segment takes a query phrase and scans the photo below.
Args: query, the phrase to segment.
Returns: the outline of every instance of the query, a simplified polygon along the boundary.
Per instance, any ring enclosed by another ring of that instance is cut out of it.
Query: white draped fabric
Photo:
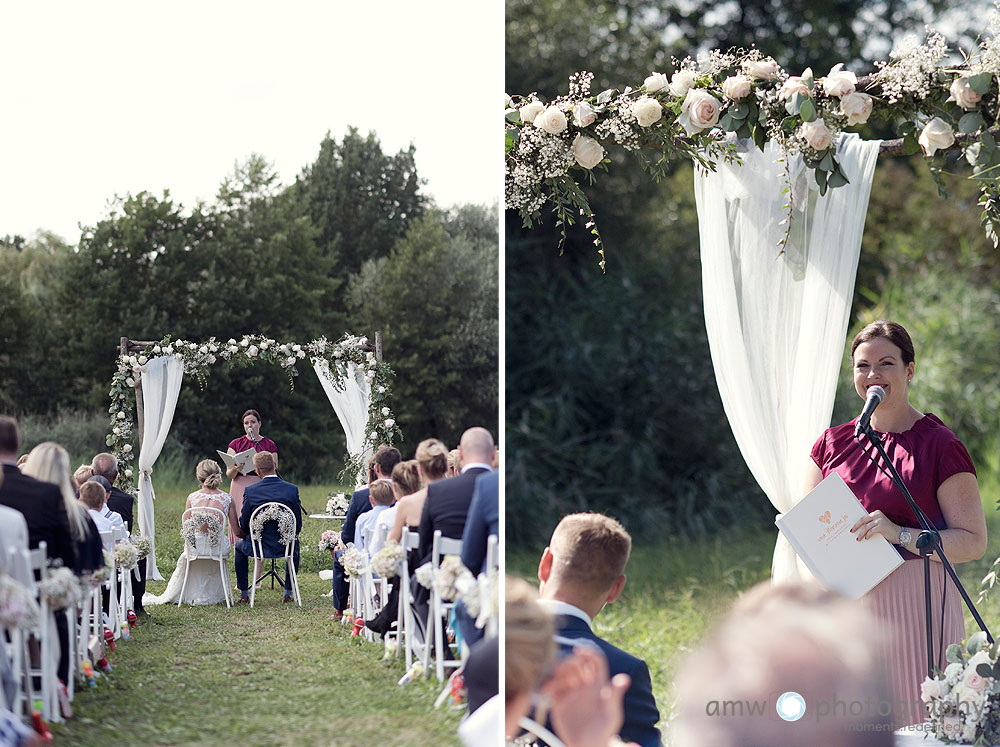
[[[142,367],[141,381],[144,409],[142,432],[142,444],[139,456],[139,479],[138,522],[143,535],[151,540],[154,547],[147,560],[147,579],[164,580],[157,568],[155,554],[154,491],[151,476],[152,468],[161,452],[171,426],[183,377],[183,362],[172,356],[163,356],[152,359]]]
[[[779,256],[778,243],[784,234],[787,196],[780,191],[785,182],[779,149],[769,142],[764,153],[751,145],[741,153],[743,165],[719,164],[717,173],[696,174],[695,187],[699,221],[706,328],[722,401],[737,443],[752,474],[778,512],[788,511],[801,496],[810,447],[830,422],[848,322],[865,218],[880,141],[865,141],[848,134],[838,144],[838,158],[850,183],[820,196],[812,174],[797,156],[789,161],[794,206],[788,242]],[[794,551],[780,533],[773,556],[772,577],[775,584],[799,577]]]
[[[340,382],[335,382],[326,360],[313,359],[313,363],[316,374],[345,431],[348,451],[352,456],[360,454],[365,461],[370,456],[371,448],[365,441],[366,429],[368,421],[371,394],[369,382],[353,362],[347,362],[344,375]],[[362,473],[357,476],[357,484],[362,486],[368,476]]]

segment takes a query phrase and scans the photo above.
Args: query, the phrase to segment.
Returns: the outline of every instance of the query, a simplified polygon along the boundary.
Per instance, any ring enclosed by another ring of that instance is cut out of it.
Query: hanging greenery
[[[838,134],[876,118],[895,124],[905,155],[924,151],[943,195],[941,152],[960,146],[981,189],[982,224],[995,246],[1000,245],[1000,151],[995,138],[998,121],[998,75],[1000,71],[1000,11],[994,10],[972,53],[952,67],[941,63],[950,53],[941,35],[929,30],[922,43],[915,40],[891,53],[889,61],[875,63],[878,72],[860,79],[840,63],[819,79],[808,67],[799,75],[791,75],[758,50],[712,51],[695,59],[674,60],[676,69],[670,78],[655,71],[638,86],[590,94],[591,73],[581,72],[570,77],[568,94],[544,104],[535,93],[506,97],[505,199],[507,208],[518,210],[526,228],[536,224],[546,203],[552,208],[564,244],[567,226],[581,219],[591,233],[604,270],[603,244],[583,183],[594,184],[594,168],[608,169],[607,149],[620,148],[638,155],[641,165],[658,179],[668,163],[678,158],[689,158],[698,169],[715,170],[717,162],[737,160],[735,140],[749,140],[762,150],[767,142],[776,141],[785,155],[799,154],[812,171],[820,194],[849,183],[837,159]],[[792,211],[792,196],[786,185],[787,211]]]
[[[245,367],[261,361],[281,367],[288,375],[290,388],[294,388],[294,378],[298,375],[297,364],[308,358],[309,362],[327,361],[330,376],[335,385],[342,386],[348,374],[349,364],[353,362],[370,387],[369,414],[363,445],[373,448],[380,444],[390,445],[403,436],[388,405],[392,370],[386,363],[379,361],[369,347],[367,338],[347,334],[334,344],[322,337],[303,345],[292,342],[282,343],[260,335],[251,335],[222,342],[213,338],[201,343],[173,338],[169,335],[134,352],[119,356],[116,372],[112,379],[110,391],[110,431],[105,441],[119,461],[120,468],[117,483],[120,488],[135,493],[134,469],[130,466],[135,457],[133,443],[135,387],[144,365],[156,357],[173,355],[183,363],[184,373],[195,376],[201,388],[205,388],[211,366],[221,362],[233,367]],[[340,478],[353,480],[366,467],[362,454],[349,454]]]

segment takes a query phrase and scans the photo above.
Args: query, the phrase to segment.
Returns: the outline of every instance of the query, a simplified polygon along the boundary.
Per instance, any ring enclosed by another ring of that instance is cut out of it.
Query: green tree
[[[355,326],[366,329],[382,328],[386,359],[395,371],[393,394],[400,426],[408,440],[403,450],[410,454],[420,440],[434,436],[454,445],[464,429],[479,424],[497,434],[498,412],[498,260],[495,210],[477,206],[464,206],[447,215],[434,210],[412,224],[407,234],[386,257],[366,261],[349,285],[348,300]]]

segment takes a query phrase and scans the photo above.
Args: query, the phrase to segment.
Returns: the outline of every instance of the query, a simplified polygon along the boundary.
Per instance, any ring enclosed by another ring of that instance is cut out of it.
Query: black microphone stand
[[[930,554],[936,553],[945,569],[951,578],[980,628],[985,633],[989,643],[993,645],[994,639],[960,580],[953,566],[946,556],[942,547],[940,533],[913,498],[895,467],[890,460],[880,439],[869,423],[860,428],[875,447],[885,464],[885,468],[879,466],[877,460],[872,459],[876,466],[889,476],[893,483],[899,488],[921,527],[916,542],[924,567],[925,623],[927,642],[928,677],[934,678],[930,565]],[[856,438],[860,445],[860,434]]]

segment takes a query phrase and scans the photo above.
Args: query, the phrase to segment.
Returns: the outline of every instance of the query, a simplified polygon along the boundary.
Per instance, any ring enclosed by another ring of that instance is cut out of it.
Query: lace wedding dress
[[[196,605],[210,605],[225,602],[225,591],[218,561],[203,556],[215,553],[215,544],[219,543],[219,549],[224,557],[230,555],[231,547],[224,525],[213,535],[202,528],[194,534],[194,547],[186,538],[184,551],[178,559],[176,567],[163,594],[155,596],[147,592],[142,600],[145,605],[177,603],[184,586],[184,602]],[[227,518],[232,497],[225,493],[207,494],[199,492],[189,495],[190,507],[194,509],[206,507],[220,509]],[[190,563],[185,586],[184,581],[185,571]]]

